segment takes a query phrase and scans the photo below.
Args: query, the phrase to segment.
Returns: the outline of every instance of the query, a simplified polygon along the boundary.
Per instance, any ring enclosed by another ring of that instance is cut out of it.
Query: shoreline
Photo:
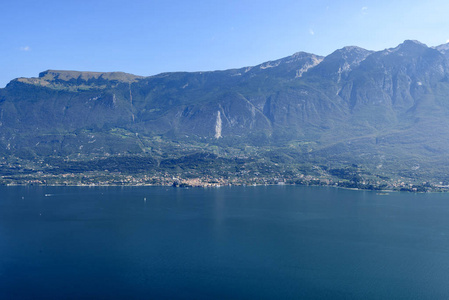
[[[170,184],[94,184],[40,184],[12,183],[10,184],[0,184],[0,186],[9,187],[32,187],[84,187],[82,188],[89,187],[128,187],[132,188],[139,187],[162,187],[179,189],[198,188],[208,189],[209,188],[243,187],[279,186],[296,186],[319,187],[328,187],[356,191],[368,191],[375,192],[380,196],[389,194],[390,193],[404,192],[411,193],[445,193],[449,192],[449,189],[439,188],[437,191],[434,187],[424,191],[405,190],[395,189],[383,189],[359,188],[347,187],[333,184],[324,185],[326,184],[301,184],[289,183],[277,184],[273,183],[261,184],[235,184],[213,185],[184,185],[182,186]]]

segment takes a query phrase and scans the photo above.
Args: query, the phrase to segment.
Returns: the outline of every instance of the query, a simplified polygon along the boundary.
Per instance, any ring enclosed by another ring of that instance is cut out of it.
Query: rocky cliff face
[[[118,72],[108,73],[49,70],[41,73],[38,78],[21,78],[11,81],[4,89],[0,89],[0,154],[5,155],[26,155],[30,156],[91,154],[146,153],[154,141],[177,141],[180,145],[202,143],[212,144],[222,148],[238,145],[264,147],[296,145],[296,150],[305,159],[320,161],[344,161],[350,163],[364,163],[380,169],[389,161],[401,161],[414,166],[447,159],[449,146],[449,68],[447,44],[432,48],[415,41],[406,41],[397,47],[376,52],[354,47],[344,47],[325,57],[300,52],[288,57],[251,67],[223,71],[186,73],[165,73],[154,76],[144,77]]]

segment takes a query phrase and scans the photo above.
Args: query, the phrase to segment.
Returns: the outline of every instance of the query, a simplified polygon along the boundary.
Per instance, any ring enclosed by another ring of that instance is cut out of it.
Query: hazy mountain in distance
[[[429,178],[443,181],[448,178],[449,156],[449,43],[431,48],[417,41],[406,41],[396,47],[379,51],[371,51],[353,46],[340,49],[325,57],[302,52],[290,56],[251,67],[213,72],[177,72],[145,77],[119,72],[108,73],[47,70],[35,78],[20,78],[12,80],[4,89],[0,89],[0,154],[7,158],[11,156],[34,160],[51,156],[68,159],[83,158],[101,158],[119,155],[135,155],[156,158],[182,155],[183,151],[215,152],[220,157],[244,156],[248,158],[260,156],[274,149],[280,153],[285,153],[286,163],[295,162],[329,166],[360,165],[372,171],[388,175]]]

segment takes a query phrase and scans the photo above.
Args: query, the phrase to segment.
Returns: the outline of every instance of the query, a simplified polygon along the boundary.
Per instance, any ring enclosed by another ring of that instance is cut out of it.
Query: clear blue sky
[[[151,75],[168,71],[200,71],[243,67],[287,56],[299,51],[304,51],[321,55],[326,55],[344,46],[355,45],[372,50],[379,50],[394,47],[406,39],[416,39],[430,46],[446,43],[449,39],[449,4],[447,0],[408,1],[384,0],[335,1],[325,0],[302,1],[284,0],[271,1],[261,0],[155,0],[142,1],[48,0],[16,0],[2,2],[0,13],[0,87],[4,87],[11,79],[19,77],[36,77],[39,72],[49,69],[96,71],[122,71],[139,75]]]

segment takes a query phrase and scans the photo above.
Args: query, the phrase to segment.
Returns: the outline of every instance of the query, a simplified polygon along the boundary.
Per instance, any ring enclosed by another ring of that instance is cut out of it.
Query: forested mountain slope
[[[280,177],[287,169],[291,177],[310,172],[317,176],[333,178],[343,169],[362,178],[379,178],[448,181],[449,154],[449,76],[448,44],[432,48],[415,41],[406,41],[397,47],[375,52],[352,46],[340,49],[325,57],[301,52],[285,58],[250,67],[221,71],[189,73],[185,72],[167,73],[145,77],[118,72],[108,73],[47,70],[35,78],[19,78],[11,81],[0,93],[0,154],[3,158],[3,175],[26,174],[59,170],[63,173],[115,169],[119,172],[166,172],[176,175],[202,170],[210,175],[237,174],[234,164],[246,164],[255,173],[275,165]],[[145,168],[134,168],[128,159],[146,160]],[[187,167],[178,161],[184,159],[191,162]],[[107,161],[112,162],[107,169],[103,164]],[[125,156],[129,165],[122,162]]]

